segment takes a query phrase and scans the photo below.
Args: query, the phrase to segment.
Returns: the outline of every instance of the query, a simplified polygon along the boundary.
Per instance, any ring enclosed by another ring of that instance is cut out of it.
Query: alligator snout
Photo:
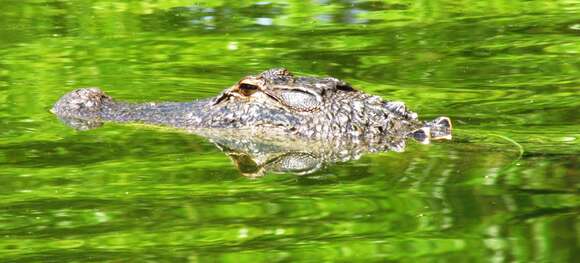
[[[101,107],[104,102],[111,101],[111,98],[98,88],[91,87],[93,88],[84,88],[75,90],[68,93],[61,97],[53,106],[50,111],[55,114],[62,117],[85,118],[94,118],[98,116]]]

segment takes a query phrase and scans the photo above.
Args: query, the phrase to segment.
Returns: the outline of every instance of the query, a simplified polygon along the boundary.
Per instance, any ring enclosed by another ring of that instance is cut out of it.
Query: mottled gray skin
[[[280,137],[332,142],[341,144],[345,142],[364,143],[375,143],[381,141],[386,137],[413,137],[423,142],[427,142],[431,139],[449,139],[451,135],[451,123],[448,118],[442,117],[430,122],[419,122],[416,113],[409,111],[403,103],[389,101],[358,91],[343,81],[333,78],[295,77],[285,69],[271,69],[258,75],[245,77],[233,86],[225,90],[218,97],[188,102],[146,103],[127,103],[114,100],[97,88],[78,89],[63,96],[52,108],[52,112],[69,125],[81,130],[98,127],[104,122],[133,122],[182,128],[201,134],[211,134],[218,130],[233,130],[241,135],[267,138]]]
[[[187,130],[205,137],[214,143],[229,156],[243,175],[256,178],[269,172],[310,174],[332,163],[353,160],[368,152],[403,151],[408,136],[426,144],[432,139],[451,139],[451,122],[447,117],[441,117],[429,122],[418,121],[417,114],[408,110],[403,103],[388,101],[356,90],[348,84],[335,78],[296,77],[284,69],[272,69],[255,76],[246,77],[214,98],[189,102],[131,103],[116,101],[97,88],[86,88],[73,91],[60,98],[51,111],[66,124],[80,130],[85,130],[99,127],[105,122],[115,122],[126,123],[133,122],[173,127]]]

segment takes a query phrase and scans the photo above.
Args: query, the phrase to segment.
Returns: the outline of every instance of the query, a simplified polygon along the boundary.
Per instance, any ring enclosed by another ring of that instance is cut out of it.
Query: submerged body
[[[194,132],[204,130],[234,130],[242,134],[268,138],[277,137],[330,141],[371,142],[381,141],[386,137],[413,137],[427,143],[431,139],[449,139],[451,135],[451,123],[447,117],[441,117],[429,122],[419,121],[416,113],[409,111],[403,103],[389,101],[358,91],[343,81],[333,78],[295,77],[285,69],[272,69],[255,76],[246,77],[214,98],[187,102],[151,103],[129,103],[116,101],[97,88],[78,89],[63,96],[51,109],[62,121],[78,129],[89,129],[99,126],[104,122],[135,122],[186,129]]]

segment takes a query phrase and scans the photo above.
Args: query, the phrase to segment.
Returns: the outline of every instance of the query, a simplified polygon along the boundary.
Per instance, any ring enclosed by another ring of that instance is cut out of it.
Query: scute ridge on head
[[[258,75],[259,78],[263,79],[271,84],[275,84],[282,83],[292,82],[294,78],[294,76],[290,71],[285,68],[273,68],[267,70],[263,72]]]

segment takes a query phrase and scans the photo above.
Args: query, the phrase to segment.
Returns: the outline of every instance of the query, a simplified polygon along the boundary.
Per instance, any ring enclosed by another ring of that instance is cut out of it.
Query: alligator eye
[[[238,85],[238,88],[240,93],[245,96],[249,96],[253,94],[258,90],[258,86],[250,84],[244,83],[242,83]]]

